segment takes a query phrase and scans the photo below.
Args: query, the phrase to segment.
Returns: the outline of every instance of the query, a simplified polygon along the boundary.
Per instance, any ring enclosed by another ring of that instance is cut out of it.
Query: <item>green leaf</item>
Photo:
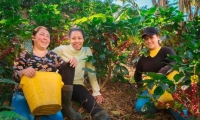
[[[164,92],[164,91],[161,86],[157,86],[155,90],[154,91],[154,95],[160,95],[161,96]]]
[[[141,57],[136,57],[138,58],[135,58],[132,62],[134,65],[140,58]]]
[[[1,66],[0,68],[0,73],[1,75],[4,71],[4,70]]]
[[[32,33],[30,31],[27,31],[23,32],[27,35]]]
[[[103,60],[105,59],[105,54],[101,54],[99,57]]]
[[[113,71],[115,73],[117,73],[118,72],[120,68],[116,66]]]
[[[105,18],[109,17],[104,14],[96,14],[89,17],[90,21],[91,20],[95,18],[107,19]]]
[[[180,109],[181,107],[182,109],[183,104],[178,102],[175,102],[174,108]]]
[[[181,74],[176,74],[173,79],[174,79],[175,82],[179,82],[177,81],[181,80],[181,78],[185,77]]]
[[[170,86],[170,89],[172,93],[176,91],[177,89],[177,85],[173,84]]]
[[[134,17],[128,21],[132,22],[130,23],[133,24],[138,24],[140,22],[141,18],[140,16],[135,16],[137,17]]]
[[[124,66],[120,66],[120,70],[123,74],[124,75],[128,75],[129,73],[128,69]]]
[[[148,72],[147,75],[148,76],[155,80],[163,80],[168,78],[166,76],[162,74],[158,74],[153,72]]]
[[[4,19],[0,21],[0,24],[4,24],[8,21]]]
[[[193,54],[188,50],[186,53],[189,58],[192,59],[193,59]]]
[[[146,84],[149,89],[152,89],[155,84],[155,81],[153,80],[144,80],[147,81],[147,84]]]
[[[90,62],[94,64],[95,62],[96,64],[96,61],[93,56],[89,55],[91,56],[87,56],[87,58],[82,59],[85,60],[88,62]]]
[[[195,50],[195,46],[193,44],[189,43],[187,44],[190,49]]]
[[[116,65],[114,69],[114,73],[118,74],[127,75],[129,74],[129,72],[127,68],[121,65]]]
[[[186,80],[184,85],[190,86],[191,82],[191,80]]]
[[[88,18],[84,17],[80,19],[75,20],[73,23],[74,24],[78,24],[83,23],[89,20],[98,19],[96,18],[101,19],[105,19],[106,18],[105,14],[96,14],[94,15],[93,15]]]
[[[15,112],[11,111],[4,111],[0,112],[0,119],[3,120],[13,120],[17,119],[24,120],[28,120],[28,119],[20,115]]]
[[[157,8],[156,6],[152,7],[151,7],[148,12],[148,14],[154,14],[156,12]]]
[[[161,84],[161,86],[163,90],[167,90],[169,87],[169,85],[167,84]]]
[[[173,58],[173,59],[177,61],[175,62],[182,63],[182,58],[179,56],[171,56],[170,54],[169,58]]]
[[[128,80],[123,77],[125,76],[117,75],[117,78],[122,82],[128,82]]]
[[[0,80],[0,84],[1,82],[4,83],[17,84],[19,84],[14,81],[10,79],[7,79],[3,78],[1,79]]]
[[[75,20],[73,23],[74,24],[78,24],[83,23],[89,20],[87,19],[89,18],[84,17],[83,18]]]

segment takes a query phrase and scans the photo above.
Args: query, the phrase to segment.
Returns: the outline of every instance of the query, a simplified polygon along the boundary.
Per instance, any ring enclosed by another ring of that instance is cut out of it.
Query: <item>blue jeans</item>
[[[173,109],[169,108],[170,113],[173,115],[176,120],[190,120],[190,118],[185,118],[179,114],[179,113],[174,111]],[[185,115],[187,115],[186,113]]]
[[[149,98],[138,98],[136,102],[135,107],[136,111],[140,113],[156,113],[157,111],[157,110],[154,104],[152,103],[150,103],[145,111],[142,110],[145,104],[148,104],[146,103],[150,102]],[[148,90],[145,90],[141,95],[142,96],[146,96],[148,93],[149,95]]]
[[[148,106],[146,110],[144,111],[142,111],[143,106],[147,103],[150,102],[149,98],[138,98],[136,102],[135,107],[136,111],[140,113],[152,113],[150,114],[158,112],[157,111],[157,109],[153,103],[152,103],[149,105]],[[180,113],[174,111],[173,109],[169,108],[170,113],[173,115],[176,120],[189,120],[189,118],[185,118],[179,114]],[[148,90],[146,90],[139,96],[147,96],[145,95],[149,94]]]
[[[31,113],[27,102],[25,98],[23,93],[21,92],[15,92],[13,95],[12,99],[11,106],[15,108],[11,111],[13,111],[26,118],[29,120],[34,120],[34,116]],[[41,116],[41,120],[63,120],[63,116],[60,110],[59,112],[58,112],[55,114],[51,115],[47,115]]]

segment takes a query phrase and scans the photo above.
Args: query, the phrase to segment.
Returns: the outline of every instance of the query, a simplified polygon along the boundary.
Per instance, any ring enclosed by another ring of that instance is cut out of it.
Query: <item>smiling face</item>
[[[34,45],[33,43],[33,48],[36,49],[42,50],[46,50],[49,45],[50,41],[50,35],[47,29],[48,28],[42,27],[39,28],[34,31],[35,35],[33,34],[32,38]]]
[[[160,47],[159,41],[160,39],[161,38],[157,35],[155,34],[151,36],[149,35],[145,35],[144,38],[143,36],[145,45],[149,50],[153,50],[159,47]]]
[[[70,37],[70,43],[74,49],[79,50],[82,48],[84,40],[84,37],[82,32],[78,30],[72,30],[74,31],[70,32],[69,39]]]

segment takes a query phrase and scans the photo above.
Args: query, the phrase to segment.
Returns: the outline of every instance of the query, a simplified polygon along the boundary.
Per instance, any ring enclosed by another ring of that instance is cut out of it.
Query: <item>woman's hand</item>
[[[70,66],[75,67],[76,67],[78,63],[75,57],[72,57],[68,60],[70,61],[66,61],[70,63]]]
[[[19,76],[21,77],[25,75],[26,76],[30,78],[34,77],[36,72],[34,71],[36,70],[31,67],[29,67],[20,71],[19,72]]]
[[[96,102],[100,104],[101,103],[105,100],[104,99],[102,95],[97,95],[96,97],[95,95]]]

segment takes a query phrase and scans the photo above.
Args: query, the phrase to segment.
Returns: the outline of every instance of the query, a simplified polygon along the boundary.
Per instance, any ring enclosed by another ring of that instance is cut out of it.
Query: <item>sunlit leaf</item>
[[[156,12],[157,8],[155,5],[154,7],[150,8],[148,12],[148,14],[154,14]]]
[[[5,19],[4,19],[0,21],[0,24],[4,24],[8,21]]]

